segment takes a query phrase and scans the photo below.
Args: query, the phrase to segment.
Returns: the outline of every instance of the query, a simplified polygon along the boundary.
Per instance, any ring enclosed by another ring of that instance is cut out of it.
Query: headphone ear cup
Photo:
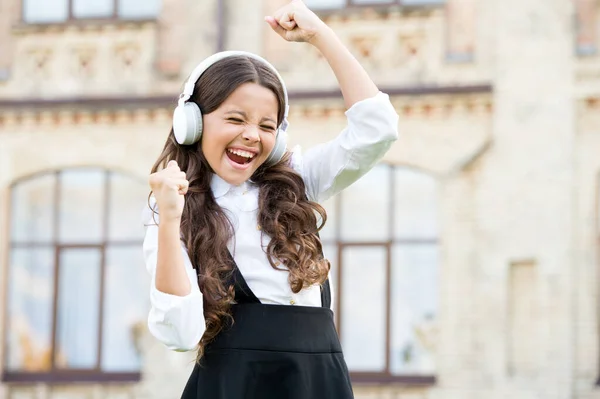
[[[279,129],[277,133],[275,144],[269,156],[265,162],[266,166],[271,166],[279,162],[282,158],[286,151],[287,145],[287,132],[283,129]]]
[[[201,137],[203,128],[202,117],[202,113],[196,103],[192,102],[187,102],[175,109],[173,119],[173,128],[176,141],[181,145],[191,145],[199,141]]]

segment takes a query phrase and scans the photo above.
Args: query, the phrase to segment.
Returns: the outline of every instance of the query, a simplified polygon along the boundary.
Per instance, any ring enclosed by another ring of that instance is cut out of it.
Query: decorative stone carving
[[[114,67],[121,76],[126,78],[133,77],[140,67],[140,58],[142,50],[140,48],[139,43],[130,41],[128,42],[115,44],[113,54],[115,58]]]
[[[378,50],[382,44],[379,36],[356,35],[348,38],[349,45],[351,50],[355,55],[361,64],[376,69],[379,67],[379,58]]]
[[[51,48],[43,47],[39,47],[37,48],[33,48],[27,52],[29,60],[29,64],[27,68],[26,68],[28,72],[30,77],[35,80],[45,79],[49,79],[51,76],[50,65],[53,54],[53,50]]]
[[[374,79],[380,87],[399,87],[446,84],[450,85],[479,83],[490,81],[490,69],[473,63],[461,64],[446,62],[448,52],[455,54],[467,54],[468,58],[455,56],[454,60],[471,60],[475,47],[475,15],[473,0],[465,0],[464,4],[457,0],[449,1],[457,1],[452,12],[447,15],[443,7],[428,7],[404,8],[395,6],[374,8],[364,7],[351,8],[322,16]],[[265,36],[265,56],[278,67],[291,90],[306,91],[335,89],[337,85],[335,77],[323,57],[312,47],[299,44],[278,43],[279,37]]]
[[[83,81],[88,81],[94,78],[94,75],[96,66],[95,64],[97,51],[95,47],[89,46],[82,46],[72,49],[72,71],[74,76]]]
[[[117,22],[86,26],[72,25],[57,25],[52,27],[36,26],[22,26],[15,35],[16,54],[15,61],[20,67],[14,71],[6,86],[22,96],[60,98],[60,97],[125,95],[130,96],[155,90],[155,82],[156,24],[151,22]]]

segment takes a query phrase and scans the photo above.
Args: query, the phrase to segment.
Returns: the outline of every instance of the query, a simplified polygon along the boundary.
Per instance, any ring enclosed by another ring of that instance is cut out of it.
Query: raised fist
[[[184,197],[188,190],[189,184],[185,172],[181,171],[176,161],[170,160],[165,169],[149,175],[149,184],[156,200],[159,210],[160,220],[180,220],[183,210],[185,202]]]
[[[270,25],[273,30],[286,40],[292,42],[312,42],[319,34],[319,33],[327,28],[326,24],[300,0],[294,0],[283,7],[279,9],[271,16],[265,17],[266,22]]]

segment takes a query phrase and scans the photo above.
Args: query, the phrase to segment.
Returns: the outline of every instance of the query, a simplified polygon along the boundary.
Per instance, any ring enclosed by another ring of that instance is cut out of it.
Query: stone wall
[[[418,168],[434,175],[440,184],[441,265],[440,288],[441,303],[436,382],[432,387],[395,384],[356,384],[357,399],[431,399],[530,398],[583,399],[600,398],[595,382],[599,376],[598,281],[600,134],[600,57],[593,53],[577,55],[582,43],[597,43],[590,31],[591,12],[597,17],[600,5],[584,0],[497,0],[485,2],[450,0],[447,7],[353,9],[323,15],[390,97],[400,116],[400,139],[385,157],[386,162]],[[13,48],[0,56],[0,69],[11,64],[10,80],[0,82],[0,253],[7,253],[8,185],[22,176],[51,168],[81,165],[94,165],[123,170],[144,180],[169,131],[173,100],[187,75],[202,58],[216,50],[220,40],[225,48],[255,51],[275,62],[295,96],[290,114],[291,144],[307,147],[334,136],[344,126],[343,101],[331,93],[336,82],[323,59],[307,45],[283,43],[261,19],[285,1],[252,2],[227,0],[220,9],[217,1],[167,0],[157,22],[50,28],[25,26],[7,30],[5,19],[0,19],[0,48]],[[0,384],[0,398],[21,399],[119,398],[160,399],[174,397],[186,381],[194,354],[169,352],[147,334],[139,338],[145,356],[141,383],[132,385],[24,386]],[[204,23],[220,14],[228,21],[220,39],[218,25]],[[116,98],[115,103],[77,102],[78,98]],[[5,287],[6,257],[0,257],[0,287]],[[572,22],[578,17],[586,27],[579,31]],[[0,294],[0,314],[5,312],[4,296]],[[16,0],[11,0],[0,7],[15,7]],[[178,23],[183,8],[187,24]],[[27,98],[29,103],[6,103]],[[73,103],[55,104],[61,98]],[[137,103],[124,99],[147,99]],[[297,94],[311,92],[307,99]]]

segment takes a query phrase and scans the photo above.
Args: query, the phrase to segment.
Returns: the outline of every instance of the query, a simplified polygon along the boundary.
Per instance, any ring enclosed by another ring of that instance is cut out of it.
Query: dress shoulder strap
[[[326,308],[330,308],[331,306],[331,293],[329,279],[328,277],[323,284],[321,286],[321,301],[322,307]]]
[[[229,279],[228,284],[234,286],[235,294],[235,299],[236,303],[240,304],[247,303],[260,303],[259,299],[257,298],[248,285],[238,267],[233,257],[229,251],[227,251],[228,256],[232,265],[232,271]]]

